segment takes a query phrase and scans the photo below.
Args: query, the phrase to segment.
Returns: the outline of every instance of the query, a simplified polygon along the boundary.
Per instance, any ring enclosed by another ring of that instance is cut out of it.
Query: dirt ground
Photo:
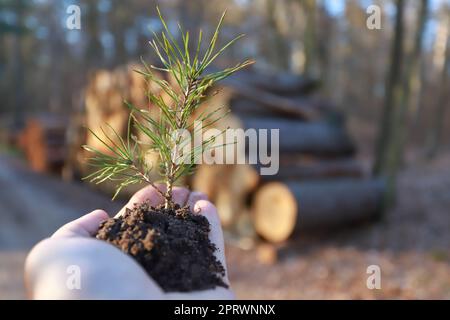
[[[257,262],[255,251],[242,254],[239,250],[228,248],[228,262],[231,271],[230,275],[239,298],[286,299],[432,299],[450,299],[450,169],[450,152],[429,163],[418,163],[402,172],[399,178],[397,206],[386,214],[383,220],[374,224],[365,225],[319,235],[301,235],[297,241],[292,241],[279,251],[279,263],[272,265],[264,265]],[[368,276],[367,267],[374,264],[381,268],[381,290],[369,290],[366,285]]]
[[[274,264],[262,264],[258,258],[257,250],[243,250],[231,245],[227,246],[228,265],[232,286],[240,299],[339,299],[354,298],[358,299],[411,298],[450,298],[450,169],[450,152],[429,163],[419,163],[405,169],[399,177],[397,207],[386,214],[385,218],[379,222],[321,234],[309,235],[303,234],[278,249],[278,261]],[[26,253],[34,242],[48,234],[57,226],[94,207],[112,204],[99,195],[93,195],[81,205],[64,197],[62,193],[51,199],[43,187],[43,181],[50,185],[57,182],[49,178],[41,179],[17,169],[11,169],[11,164],[0,157],[0,299],[25,298],[22,280],[22,268]],[[368,265],[378,265],[381,270],[381,290],[369,290],[365,284],[368,276],[366,272]],[[25,214],[16,194],[23,197],[47,197],[48,207],[26,207],[32,212]],[[68,193],[81,192],[80,186],[71,186]],[[29,224],[30,214],[40,216],[33,218],[34,223]],[[39,223],[40,218],[47,220],[45,224]],[[18,234],[25,237],[21,240],[17,239]],[[61,209],[70,206],[70,211]],[[11,186],[11,181],[15,181],[16,185]]]

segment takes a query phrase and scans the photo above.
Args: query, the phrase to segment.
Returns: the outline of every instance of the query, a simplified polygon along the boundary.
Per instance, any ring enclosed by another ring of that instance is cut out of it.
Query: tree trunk
[[[249,193],[254,191],[258,184],[259,180],[259,176],[254,168],[246,164],[234,165],[207,165],[203,164],[198,167],[196,172],[192,178],[191,185],[193,190],[199,191],[205,193],[212,202],[216,205],[221,222],[224,227],[228,227],[237,222],[238,216],[247,208],[246,199]]]
[[[289,47],[283,35],[279,30],[277,23],[276,8],[280,5],[279,1],[273,0],[266,0],[267,19],[267,23],[272,32],[270,33],[271,37],[265,41],[267,51],[269,55],[272,59],[273,64],[281,70],[289,70]]]
[[[350,155],[354,153],[355,147],[344,128],[340,125],[335,125],[325,122],[302,122],[277,118],[268,119],[262,118],[241,118],[245,128],[260,129],[279,129],[279,147],[280,153],[303,153],[326,156],[333,156]]]
[[[25,155],[30,166],[34,171],[41,172],[49,172],[60,173],[63,165],[66,159],[66,141],[65,137],[67,125],[67,120],[63,117],[57,116],[50,114],[41,114],[27,120],[27,124],[20,137],[20,145]]]
[[[304,44],[305,64],[304,73],[308,76],[317,78],[319,73],[317,69],[317,58],[318,54],[317,50],[316,21],[316,13],[317,9],[315,0],[304,0],[300,3],[302,3],[306,18],[306,22],[304,34]]]
[[[105,64],[102,45],[100,41],[100,16],[97,8],[98,4],[93,1],[86,1],[87,11],[85,21],[86,29],[83,33],[87,36],[87,44],[85,54],[85,59],[89,67],[95,67],[104,66]]]
[[[335,227],[341,225],[345,225],[374,218],[381,212],[384,184],[382,180],[368,180],[340,179],[331,181],[297,182],[274,182],[264,185],[255,195],[252,205],[252,211],[256,232],[267,240],[273,242],[281,242],[287,240],[295,231]]]
[[[445,60],[442,71],[441,80],[441,84],[440,95],[437,101],[435,117],[430,132],[429,130],[427,153],[427,158],[433,158],[436,154],[438,150],[441,143],[446,113],[449,106],[449,89],[450,57],[450,35],[447,33],[447,39],[445,53]],[[450,19],[447,15],[447,25],[448,31],[450,28]]]
[[[233,76],[234,79],[243,83],[274,94],[293,96],[304,95],[318,88],[319,83],[316,79],[289,73],[280,72],[276,74],[268,74],[250,71],[240,71],[239,73]]]
[[[237,97],[243,97],[251,100],[272,111],[286,116],[300,118],[300,119],[309,120],[318,119],[320,116],[320,112],[309,104],[306,104],[301,101],[295,101],[289,98],[279,96],[263,90],[258,89],[252,86],[247,85],[234,79],[227,78],[221,83],[232,88]]]
[[[406,124],[403,118],[405,117],[402,103],[404,92],[404,88],[402,84],[402,79],[403,69],[402,64],[404,53],[403,43],[404,33],[404,0],[397,0],[397,9],[394,41],[392,51],[391,66],[386,89],[386,95],[385,102],[377,144],[376,157],[374,168],[375,175],[385,175],[387,178],[387,192],[385,193],[384,206],[390,206],[393,204],[395,197],[396,175],[398,168],[399,151],[401,138],[401,133],[405,131]]]
[[[401,93],[401,76],[402,70],[401,63],[403,56],[403,38],[404,28],[403,24],[404,16],[404,0],[397,0],[396,5],[396,13],[395,32],[392,44],[390,71],[387,79],[385,101],[380,126],[375,154],[376,156],[374,167],[374,174],[381,174],[386,172],[389,165],[388,156],[389,158],[389,142],[392,137],[392,130],[395,125],[394,120],[398,103],[398,99]]]
[[[281,181],[294,180],[298,181],[303,180],[315,180],[345,177],[362,178],[365,173],[360,163],[352,159],[342,159],[338,160],[319,160],[307,162],[301,162],[290,164],[286,164],[280,163],[279,172],[275,175],[269,175],[261,176],[262,181]]]
[[[13,41],[12,63],[13,75],[14,93],[14,128],[19,129],[23,127],[24,123],[24,109],[25,105],[24,92],[25,81],[23,65],[22,35],[24,31],[25,7],[26,5],[23,0],[18,0],[15,5],[16,21],[16,26],[19,31],[14,34]]]
[[[408,125],[408,116],[410,113],[411,106],[410,100],[412,88],[420,75],[419,69],[422,52],[422,47],[425,25],[428,13],[429,0],[422,0],[420,9],[419,9],[417,17],[417,27],[413,49],[409,56],[405,65],[405,71],[403,81],[403,85],[398,113],[395,127],[393,129],[393,140],[392,145],[393,161],[392,165],[394,174],[399,169],[403,162],[403,157],[406,140],[406,136]]]

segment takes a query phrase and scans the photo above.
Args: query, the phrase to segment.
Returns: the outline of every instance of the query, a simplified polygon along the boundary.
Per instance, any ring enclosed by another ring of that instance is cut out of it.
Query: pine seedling
[[[200,29],[195,47],[191,48],[189,32],[184,32],[182,27],[178,25],[181,35],[181,43],[177,43],[176,39],[169,29],[158,8],[156,9],[162,24],[162,30],[160,34],[153,33],[154,37],[150,44],[161,63],[160,67],[149,65],[143,61],[144,71],[137,71],[149,82],[155,83],[170,99],[165,99],[161,96],[148,91],[147,95],[151,105],[156,107],[159,113],[158,117],[152,117],[148,109],[142,109],[129,103],[125,102],[130,111],[127,134],[124,140],[111,126],[107,125],[114,136],[110,136],[101,128],[104,139],[91,130],[89,131],[111,152],[105,153],[88,146],[82,146],[94,155],[88,162],[97,169],[85,178],[98,184],[111,179],[117,184],[115,198],[123,188],[129,185],[143,182],[154,187],[165,200],[165,208],[174,208],[172,193],[174,184],[182,177],[192,173],[195,166],[195,159],[214,144],[216,135],[203,141],[200,146],[190,148],[188,153],[183,147],[187,140],[182,133],[192,129],[195,121],[209,121],[209,125],[219,120],[218,112],[219,108],[207,114],[203,113],[193,119],[194,113],[208,96],[208,90],[216,83],[252,63],[248,60],[220,71],[205,73],[206,69],[230,46],[243,36],[241,35],[228,42],[225,46],[216,50],[220,28],[225,16],[224,12],[205,50],[201,47],[203,34]],[[166,186],[165,192],[158,189],[150,176],[150,172],[157,169]],[[151,149],[159,155],[159,168],[155,168],[145,160],[145,155]],[[133,128],[149,139],[150,144],[145,144],[132,134]],[[156,72],[168,73],[174,80],[174,85],[158,77]]]

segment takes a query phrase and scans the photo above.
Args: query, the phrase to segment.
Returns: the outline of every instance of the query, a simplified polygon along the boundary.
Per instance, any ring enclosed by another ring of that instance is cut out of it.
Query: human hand
[[[55,232],[52,237],[44,240],[37,244],[28,255],[25,265],[25,281],[29,297],[36,299],[231,299],[235,297],[230,289],[219,287],[213,289],[186,293],[182,292],[175,292],[165,293],[135,260],[107,242],[95,239],[93,235],[97,232],[100,222],[108,218],[108,214],[102,210],[96,210],[65,225]],[[225,268],[224,282],[229,284],[225,260],[223,236],[216,208],[207,199],[205,195],[197,192],[190,193],[186,188],[175,188],[173,193],[174,201],[181,205],[188,204],[193,212],[204,215],[208,220],[211,226],[210,239],[217,247],[216,256]],[[152,187],[148,186],[137,192],[128,203],[116,216],[123,214],[126,208],[131,208],[134,204],[148,201],[154,206],[161,204],[163,200],[159,193]],[[80,288],[74,287],[72,281],[74,273],[79,269],[80,283]],[[163,185],[157,188],[164,189]],[[76,266],[75,270],[69,267]]]

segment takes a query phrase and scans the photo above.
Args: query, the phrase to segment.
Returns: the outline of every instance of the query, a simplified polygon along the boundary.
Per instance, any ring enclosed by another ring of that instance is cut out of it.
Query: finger
[[[173,195],[173,202],[180,205],[180,206],[184,206],[186,203],[188,199],[189,195],[189,190],[185,188],[181,187],[174,187],[172,197]]]
[[[149,202],[151,206],[156,206],[161,205],[164,201],[164,197],[152,186],[147,186],[137,192],[133,195],[129,201],[119,212],[115,217],[119,217],[125,213],[127,208],[131,209],[137,204],[143,203],[147,201]],[[174,203],[176,203],[182,206],[186,203],[189,195],[189,190],[185,188],[179,187],[174,187],[172,195]],[[161,184],[155,186],[160,190],[163,194],[166,190],[166,186]]]
[[[187,200],[187,203],[186,203],[189,207],[192,213],[193,212],[194,212],[195,205],[198,201],[203,200],[208,200],[207,195],[201,192],[194,191],[192,192],[191,192]]]
[[[109,215],[103,210],[96,210],[66,224],[56,231],[52,236],[52,238],[65,237],[91,237],[96,233],[101,222],[109,218]]]
[[[226,264],[223,234],[217,210],[214,205],[210,202],[206,200],[200,200],[195,203],[194,209],[194,214],[200,214],[206,217],[210,224],[210,230],[209,237],[211,242],[216,245],[217,250],[214,252],[217,258],[225,268],[225,274],[224,281],[229,284]]]
[[[119,212],[115,217],[117,218],[125,213],[127,209],[131,209],[137,204],[143,203],[147,201],[149,202],[151,206],[158,206],[164,202],[164,198],[154,187],[149,185],[143,188],[137,192],[132,196],[128,202]],[[165,185],[160,184],[156,186],[160,191],[164,193],[166,189]]]

